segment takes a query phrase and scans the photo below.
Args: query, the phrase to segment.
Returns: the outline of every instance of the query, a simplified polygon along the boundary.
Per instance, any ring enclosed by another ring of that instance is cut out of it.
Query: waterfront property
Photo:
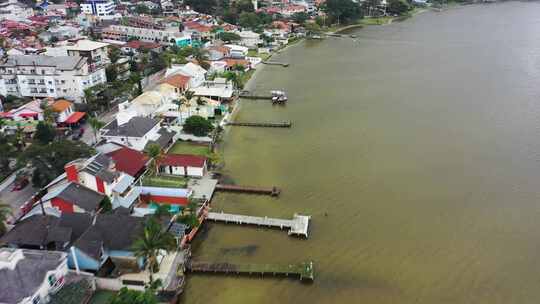
[[[206,174],[207,170],[207,161],[206,157],[184,154],[166,154],[163,158],[159,160],[159,171],[161,174],[170,175],[190,177],[196,177],[201,178]]]

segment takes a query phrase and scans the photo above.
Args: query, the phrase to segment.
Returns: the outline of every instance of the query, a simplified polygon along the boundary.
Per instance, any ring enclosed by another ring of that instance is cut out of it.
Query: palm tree
[[[199,96],[199,98],[198,96],[196,100],[197,106],[197,115],[199,115],[200,106],[206,105],[207,102],[204,100]]]
[[[233,72],[229,72],[227,73],[226,73],[225,77],[227,80],[232,82],[235,89],[239,89],[240,87],[240,78],[238,74]]]
[[[152,159],[151,168],[152,175],[153,175],[157,174],[158,170],[158,164],[159,160],[161,157],[162,151],[161,146],[158,146],[160,145],[153,143],[155,144],[150,144],[146,149],[148,156]]]
[[[180,120],[180,125],[182,122],[182,114],[181,107],[185,104],[185,100],[183,99],[176,99],[172,101],[172,103],[178,105],[178,109]]]
[[[191,108],[191,101],[193,98],[195,93],[193,92],[195,91],[188,90],[184,92],[184,98],[186,102],[183,104],[187,105],[188,111],[188,117],[191,116],[190,110]]]
[[[199,49],[198,47],[193,49],[193,57],[201,67],[207,70],[209,69],[210,65],[207,60],[208,60],[208,50],[200,48]]]
[[[94,116],[89,119],[88,122],[90,125],[92,129],[95,141],[97,144],[98,138],[98,134],[99,130],[105,126],[105,123],[101,121],[96,117]]]
[[[12,211],[10,206],[6,204],[0,203],[0,236],[2,236],[7,230],[5,223],[5,222],[11,214],[12,216]]]
[[[161,250],[170,251],[174,250],[176,246],[176,243],[173,235],[169,232],[163,231],[161,226],[154,218],[150,218],[145,225],[143,235],[134,243],[133,248],[136,257],[145,259],[150,275],[149,280],[150,280],[149,285],[153,285],[153,274],[159,271],[158,255]]]

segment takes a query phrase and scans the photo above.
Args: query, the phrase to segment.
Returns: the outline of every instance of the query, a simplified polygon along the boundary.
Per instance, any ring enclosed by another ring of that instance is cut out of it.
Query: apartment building
[[[58,57],[34,55],[13,55],[11,56],[6,56],[0,59],[0,94],[5,96],[8,95],[43,98],[43,97],[64,98],[80,102],[82,101],[84,94],[84,89],[106,82],[105,70],[102,68],[91,68],[88,63],[87,59],[79,56],[58,56]]]
[[[165,30],[157,29],[153,29],[136,27],[119,25],[112,25],[102,30],[102,37],[105,39],[117,40],[122,41],[126,41],[131,38],[133,38],[145,42],[151,42],[165,44],[175,43],[175,37],[184,36],[176,29]]]
[[[109,16],[113,15],[116,7],[114,1],[104,0],[88,0],[81,4],[80,6],[82,13],[97,16]]]

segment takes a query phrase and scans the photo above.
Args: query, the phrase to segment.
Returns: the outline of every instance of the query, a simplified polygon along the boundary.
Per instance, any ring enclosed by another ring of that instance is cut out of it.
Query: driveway
[[[81,139],[79,140],[91,146],[95,143],[95,140],[93,132],[91,127],[88,122],[87,120],[82,126],[85,130]],[[116,105],[113,109],[98,116],[99,120],[107,124],[114,120],[115,116],[118,111],[118,107]]]
[[[31,182],[25,187],[21,190],[17,191],[11,191],[15,183],[12,183],[4,190],[0,192],[0,200],[2,203],[10,205],[12,209],[14,215],[17,216],[20,212],[20,207],[27,201],[35,194],[40,190],[37,188],[33,188]]]

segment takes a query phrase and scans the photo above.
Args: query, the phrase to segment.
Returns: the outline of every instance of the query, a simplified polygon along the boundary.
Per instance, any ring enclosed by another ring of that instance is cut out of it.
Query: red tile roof
[[[136,176],[145,166],[149,158],[141,152],[125,147],[124,147],[107,154],[109,156],[114,160],[117,170],[128,174],[132,176]]]
[[[191,77],[178,74],[167,77],[161,81],[159,82],[162,83],[166,83],[181,89],[183,90],[187,89],[188,84],[191,78]]]
[[[160,162],[161,165],[177,166],[182,167],[200,167],[198,168],[204,167],[205,162],[207,157],[198,156],[194,155],[180,154],[166,154]]]
[[[146,42],[141,41],[137,40],[133,40],[126,43],[126,47],[132,48],[135,49],[143,48],[144,49],[155,49],[160,47],[160,45],[156,43]]]

